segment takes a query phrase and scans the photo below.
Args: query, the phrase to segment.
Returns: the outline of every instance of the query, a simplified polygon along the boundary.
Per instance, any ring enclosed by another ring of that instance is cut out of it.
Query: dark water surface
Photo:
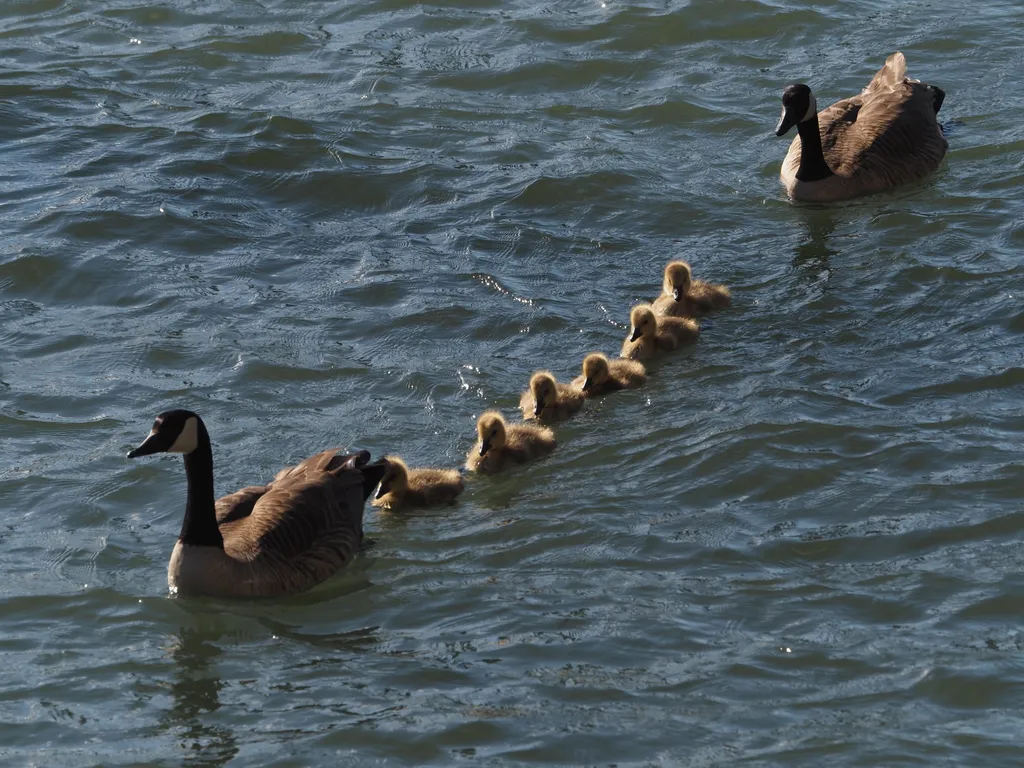
[[[218,765],[1017,766],[1024,764],[1021,535],[1024,245],[1024,7],[1015,2],[650,2],[176,2],[31,0],[0,3],[0,496],[0,757],[5,765]],[[413,464],[458,465],[472,442],[475,415],[494,406],[510,413],[535,367],[571,377],[589,350],[617,351],[632,303],[656,294],[664,262],[678,256],[734,290],[734,307],[706,322],[701,342],[653,367],[649,386],[596,403],[560,429],[553,457],[495,479],[472,479],[460,505],[403,517],[366,516],[377,545],[340,576],[304,597],[256,604],[168,599],[165,566],[182,518],[184,475],[179,460],[124,461],[161,409],[180,405],[202,413],[214,437],[218,492],[229,492],[331,444],[398,452]],[[809,81],[823,106],[858,91],[894,49],[907,53],[911,75],[943,87],[951,151],[932,180],[901,192],[823,209],[785,201],[776,177],[789,140],[771,136],[785,83]]]

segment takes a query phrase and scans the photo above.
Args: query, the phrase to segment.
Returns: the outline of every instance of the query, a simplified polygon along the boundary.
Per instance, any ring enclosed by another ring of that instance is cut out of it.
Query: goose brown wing
[[[888,56],[884,65],[874,76],[864,90],[865,94],[894,89],[905,79],[907,67],[905,56],[900,51]]]
[[[909,181],[935,169],[945,153],[946,143],[939,132],[935,118],[933,96],[924,84],[906,81],[895,90],[873,93],[841,102],[829,109],[830,114],[840,104],[822,137],[826,160],[837,175],[874,177],[890,186]]]
[[[276,481],[259,499],[248,517],[221,527],[227,553],[240,560],[251,562],[254,567],[264,566],[272,571],[280,569],[281,574],[317,583],[348,563],[358,549],[360,544],[364,498],[362,472],[352,469],[337,473],[323,472],[317,475],[309,470],[291,482]]]
[[[291,482],[302,478],[311,479],[325,472],[336,473],[341,470],[347,457],[337,449],[328,449],[312,456],[291,467],[284,468],[277,473],[271,485],[287,481]]]
[[[267,492],[268,486],[252,486],[244,488],[218,499],[215,503],[216,518],[219,525],[236,521],[249,516],[258,500]]]
[[[257,501],[249,517],[221,526],[225,553],[234,560],[248,564],[245,579],[250,593],[269,597],[293,594],[310,589],[329,578],[352,561],[359,549],[361,537],[362,506],[364,502],[362,476],[358,470],[349,470],[338,476],[326,473],[320,477],[272,488]]]
[[[872,145],[862,153],[861,164],[864,172],[890,177],[898,183],[908,181],[935,170],[945,153],[947,144],[938,128],[934,108],[934,97],[925,84],[905,82],[902,88],[890,94],[891,104],[881,95],[867,100],[862,111],[866,119],[874,121],[876,109],[879,123],[888,120],[883,130],[877,130]]]
[[[819,113],[819,128],[823,152],[829,166],[835,173],[841,173],[842,166],[849,161],[849,153],[860,137],[857,133],[857,122],[864,101],[862,95],[839,101]]]
[[[219,525],[231,523],[249,516],[259,500],[274,484],[291,483],[306,477],[309,472],[311,477],[324,472],[336,472],[341,469],[346,457],[339,454],[338,450],[326,450],[304,460],[296,465],[282,469],[277,474],[271,484],[247,487],[218,499],[215,504],[216,516]]]

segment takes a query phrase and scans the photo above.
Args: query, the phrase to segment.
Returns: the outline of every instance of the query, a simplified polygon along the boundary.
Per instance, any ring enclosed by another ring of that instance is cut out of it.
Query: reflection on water
[[[831,268],[830,259],[839,256],[841,250],[833,240],[832,236],[843,217],[843,209],[834,207],[805,205],[794,205],[795,218],[801,224],[804,237],[794,248],[793,265],[798,269],[816,273],[816,275]]]
[[[234,732],[220,721],[211,723],[212,715],[221,709],[220,692],[225,686],[217,673],[216,662],[223,652],[214,642],[221,634],[183,627],[172,638],[167,650],[175,666],[170,688],[172,700],[171,708],[162,717],[163,728],[177,737],[186,765],[223,766],[238,753],[238,745]]]
[[[275,637],[285,638],[311,648],[331,650],[347,654],[364,654],[372,651],[380,644],[379,627],[373,626],[340,633],[332,632],[321,634],[301,631],[294,626],[266,617],[259,619],[259,623],[273,633]]]

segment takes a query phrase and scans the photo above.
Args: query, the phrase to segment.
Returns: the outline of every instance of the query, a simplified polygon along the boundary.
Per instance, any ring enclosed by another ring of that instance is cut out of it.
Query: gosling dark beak
[[[588,392],[591,388],[593,383],[590,378],[586,378],[582,386],[582,392]]]
[[[375,499],[379,499],[387,495],[390,491],[390,484],[386,484],[382,482],[379,484],[377,492],[375,495]]]
[[[540,403],[536,403],[534,410],[534,415],[535,417],[539,417],[543,408],[543,407]]]
[[[158,432],[150,435],[137,447],[127,453],[127,458],[131,459],[142,456],[150,455],[164,450],[166,448],[162,444],[163,441]]]
[[[630,342],[635,342],[641,335],[639,328],[634,327],[632,333],[630,337]]]
[[[682,297],[682,291],[678,288],[674,288],[673,293],[673,297],[676,302],[680,301]]]
[[[483,441],[480,448],[479,453],[480,456],[484,456],[490,449],[490,441]]]
[[[775,130],[775,134],[777,137],[785,134],[795,125],[796,121],[791,118],[788,114],[784,112]]]

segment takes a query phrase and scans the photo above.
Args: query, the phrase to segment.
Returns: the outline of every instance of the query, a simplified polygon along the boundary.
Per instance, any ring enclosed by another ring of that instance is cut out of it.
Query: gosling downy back
[[[638,388],[646,382],[647,376],[644,364],[633,360],[623,359],[611,360],[602,353],[591,353],[585,357],[582,366],[582,374],[573,380],[572,386],[580,389],[586,397],[597,397],[617,390]]]
[[[184,410],[161,412],[144,442],[128,454],[128,459],[162,452],[183,454],[188,487],[183,527],[168,564],[168,584],[172,594],[226,597],[270,597],[301,593],[326,579],[353,560],[362,539],[363,505],[388,467],[384,461],[369,465],[369,452],[346,455],[336,450],[324,451],[282,471],[268,484],[247,487],[215,501],[211,442],[206,428],[198,414]]]
[[[454,502],[457,497],[464,489],[464,482],[458,470],[423,468],[410,469],[400,457],[388,455],[385,459],[389,466],[381,480],[372,504],[385,510],[398,510],[404,508],[429,506]]]
[[[699,334],[699,327],[695,320],[689,317],[658,316],[650,304],[642,304],[634,307],[631,312],[631,329],[622,346],[621,357],[634,360],[648,359],[658,352],[674,351],[682,342],[696,339]]]
[[[655,313],[662,316],[694,317],[729,306],[732,296],[727,286],[712,284],[692,277],[691,265],[684,261],[678,260],[667,263],[664,271],[662,292],[652,304]]]
[[[496,411],[489,411],[480,416],[477,423],[478,441],[467,455],[466,469],[486,474],[491,474],[499,471],[512,464],[522,464],[551,452],[556,444],[554,434],[549,428],[523,424],[507,424],[501,414]]]
[[[796,124],[798,130],[781,168],[780,177],[788,195],[795,200],[830,202],[891,189],[923,178],[937,169],[948,147],[936,117],[945,97],[941,89],[906,77],[906,59],[901,52],[892,55],[860,94],[837,102],[819,114],[811,88],[804,84],[789,85],[783,95],[783,112],[775,133],[780,137]]]
[[[552,422],[568,419],[580,409],[585,399],[584,395],[578,388],[557,382],[553,374],[548,371],[538,371],[531,377],[528,389],[521,394],[520,405],[525,421],[535,419],[545,422]]]

